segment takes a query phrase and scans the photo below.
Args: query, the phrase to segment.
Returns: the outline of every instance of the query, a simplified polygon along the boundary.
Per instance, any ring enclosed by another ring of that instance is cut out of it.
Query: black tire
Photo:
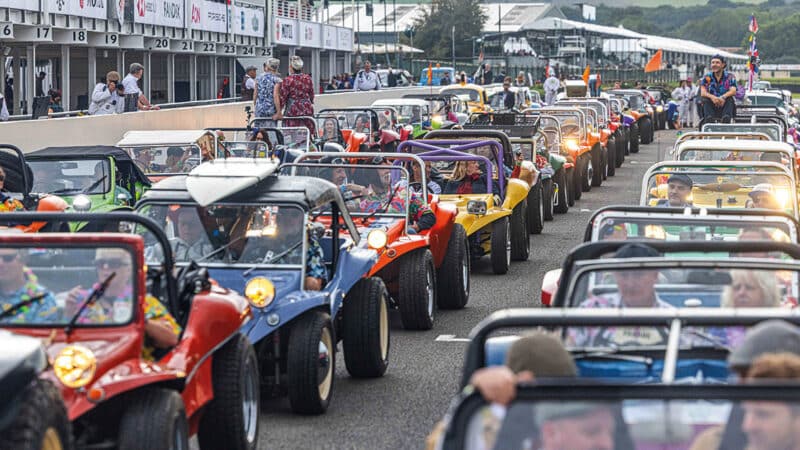
[[[451,232],[445,257],[437,272],[438,306],[443,309],[463,309],[469,301],[471,259],[469,253],[469,243],[464,226],[455,222]]]
[[[641,143],[645,145],[652,143],[653,139],[653,123],[650,117],[646,117],[641,120],[640,126],[640,135]]]
[[[573,207],[575,203],[579,198],[579,196],[582,192],[580,188],[580,184],[574,180],[578,173],[578,166],[574,166],[568,170],[567,175],[567,184],[569,188],[568,193],[569,194],[568,199],[569,199],[568,206]]]
[[[542,180],[542,199],[543,219],[546,221],[550,221],[554,220],[554,210],[555,196],[553,178],[549,178]]]
[[[603,181],[607,180],[608,176],[608,156],[607,151],[605,147],[601,147],[601,153],[602,161],[601,159],[602,173],[602,179]]]
[[[68,450],[73,448],[71,432],[71,425],[60,392],[51,381],[35,378],[17,398],[19,408],[13,420],[2,433],[0,441],[0,450],[35,450],[57,448]]]
[[[120,420],[118,443],[118,450],[158,449],[173,450],[188,449],[188,424],[183,401],[179,393],[173,390],[154,388],[146,388],[132,394],[125,402],[125,409]]]
[[[212,375],[213,379],[214,399],[208,404],[201,420],[198,436],[200,447],[204,450],[255,450],[258,439],[258,429],[260,389],[258,363],[253,347],[244,335],[237,334],[213,354]]]
[[[625,156],[627,156],[631,153],[630,149],[630,145],[631,131],[630,127],[627,127],[623,129],[624,135],[624,152]]]
[[[624,161],[626,153],[627,147],[627,142],[624,135],[624,132],[619,132],[619,129],[616,139],[615,160],[615,164],[616,168],[621,167]]]
[[[527,205],[526,210],[527,216],[526,220],[527,226],[527,231],[531,234],[541,234],[544,227],[544,207],[543,200],[545,196],[542,181],[540,179],[530,190],[527,199]]]
[[[608,138],[606,149],[606,170],[608,176],[615,176],[616,164],[616,160],[618,156],[618,147],[616,137],[613,135]]]
[[[587,192],[591,191],[592,186],[592,182],[596,168],[592,165],[593,156],[592,151],[581,156],[579,159],[582,163],[582,167],[580,181],[581,185],[580,186],[582,192]],[[580,199],[582,195],[577,195],[575,199]]]
[[[509,217],[503,217],[493,223],[492,227],[491,242],[491,250],[490,257],[493,273],[498,274],[504,274],[508,272],[511,258],[510,225]]]
[[[510,233],[511,247],[511,261],[524,261],[529,258],[530,236],[529,228],[527,224],[527,210],[530,206],[526,201],[522,201],[513,209],[511,217]]]
[[[342,334],[344,356],[346,368],[350,375],[357,378],[373,378],[383,376],[388,366],[390,343],[390,336],[388,312],[388,294],[382,279],[375,277],[361,279],[348,293],[343,305]]]
[[[398,291],[398,303],[403,327],[411,330],[427,330],[432,328],[433,324],[435,306],[437,302],[436,295],[436,279],[432,253],[427,249],[420,249],[405,256],[401,263],[399,279],[399,285],[403,287]]]
[[[592,172],[592,176],[590,181],[591,187],[598,187],[602,185],[603,177],[603,172],[604,172],[602,159],[603,159],[602,151],[602,147],[599,143],[591,150]]]
[[[571,186],[568,180],[568,175],[569,170],[563,167],[556,171],[553,178],[555,183],[558,187],[558,191],[556,194],[556,204],[554,208],[554,213],[564,214],[568,212],[570,205],[570,195]]]
[[[630,153],[638,153],[640,148],[640,129],[639,122],[637,122],[632,124],[630,128],[630,132],[629,145]]]
[[[293,411],[300,414],[321,414],[327,410],[332,396],[335,377],[335,339],[329,314],[321,311],[309,311],[296,320],[291,328],[288,346],[287,365],[288,393],[290,405]],[[328,353],[321,357],[320,350],[321,343]]]

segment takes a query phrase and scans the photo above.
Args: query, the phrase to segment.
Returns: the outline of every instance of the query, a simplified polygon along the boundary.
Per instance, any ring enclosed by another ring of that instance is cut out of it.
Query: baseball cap
[[[789,352],[800,356],[800,328],[785,321],[775,319],[762,322],[750,328],[746,333],[743,342],[728,355],[728,366],[733,367],[749,367],[755,359],[766,353]]]
[[[723,64],[726,64],[726,58],[722,55],[720,54],[716,54],[711,57],[711,60],[716,59],[720,60]]]
[[[772,185],[768,183],[761,183],[756,185],[748,195],[752,198],[753,197],[759,194],[770,194],[770,195],[774,194],[774,189]]]
[[[567,351],[560,340],[549,334],[537,331],[521,337],[512,344],[506,356],[506,366],[514,372],[531,371],[538,378],[573,377],[577,376],[577,369],[572,357]]]
[[[687,175],[678,173],[670,176],[666,183],[674,182],[683,184],[691,188],[693,184],[692,178]]]
[[[622,246],[613,255],[614,258],[635,258],[658,257],[664,256],[651,246],[641,243],[631,243]]]
[[[544,423],[550,421],[572,418],[578,418],[599,410],[614,410],[613,404],[608,402],[570,401],[559,402],[553,401],[538,403],[535,408],[536,423],[539,427]]]

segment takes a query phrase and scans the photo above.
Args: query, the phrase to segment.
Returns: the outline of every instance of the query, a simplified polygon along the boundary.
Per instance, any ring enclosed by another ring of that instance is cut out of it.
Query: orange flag
[[[588,85],[589,81],[590,73],[590,67],[587,63],[587,65],[583,73],[582,77],[585,84]]]
[[[647,73],[649,72],[653,72],[657,71],[661,69],[662,59],[662,51],[663,50],[659,49],[650,60],[646,65],[643,71]]]
[[[427,79],[428,77],[427,83],[428,85],[432,85],[432,77],[433,73],[432,68],[432,63],[429,62],[429,65],[427,73]]]

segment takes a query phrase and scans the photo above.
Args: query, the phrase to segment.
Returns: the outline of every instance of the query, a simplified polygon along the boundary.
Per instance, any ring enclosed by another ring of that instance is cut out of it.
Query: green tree
[[[470,55],[472,50],[471,38],[480,36],[482,29],[487,18],[480,7],[480,2],[476,0],[433,0],[429,8],[425,8],[422,16],[415,21],[414,27],[416,31],[414,38],[414,46],[424,50],[428,58],[449,60],[452,54],[452,31],[455,26],[455,38],[456,56],[463,57]]]

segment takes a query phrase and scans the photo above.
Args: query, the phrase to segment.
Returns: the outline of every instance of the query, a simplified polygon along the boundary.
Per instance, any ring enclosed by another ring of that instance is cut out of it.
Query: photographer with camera
[[[106,75],[104,84],[102,81],[96,85],[92,94],[91,103],[88,111],[90,115],[105,115],[114,114],[122,112],[121,106],[124,104],[123,94],[119,91],[118,86],[120,78],[119,74],[115,71],[111,71]]]

